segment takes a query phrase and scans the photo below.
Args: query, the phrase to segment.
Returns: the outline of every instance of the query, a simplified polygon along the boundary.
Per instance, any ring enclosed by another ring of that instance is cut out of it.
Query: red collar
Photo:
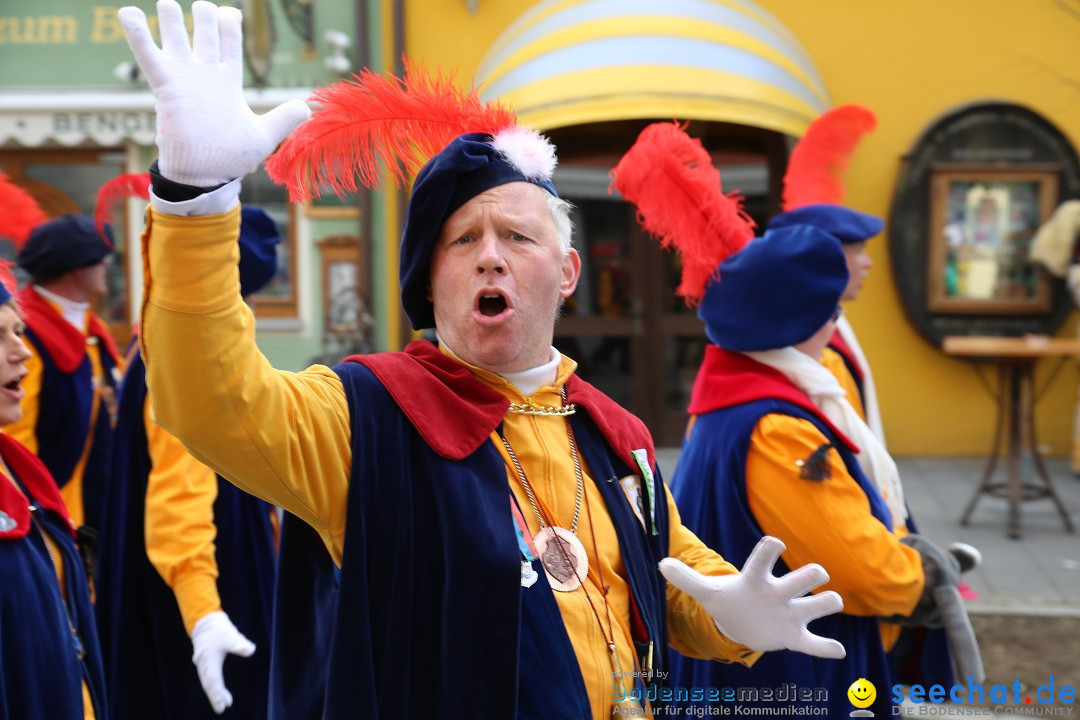
[[[578,376],[573,374],[566,383],[567,401],[575,404],[587,410],[591,418],[600,430],[608,444],[625,464],[632,469],[638,467],[636,459],[631,451],[635,449],[642,449],[646,450],[650,468],[656,465],[654,444],[651,435],[643,422],[605,394]]]
[[[861,381],[864,375],[863,370],[852,350],[837,329],[833,334],[828,341],[828,346],[841,355],[845,360],[849,368],[857,375],[857,379]]]
[[[351,356],[345,361],[362,363],[373,372],[424,439],[438,455],[453,460],[461,460],[476,451],[504,419],[509,405],[508,398],[475,378],[465,365],[441,352],[433,343],[415,340],[401,352]],[[609,444],[629,467],[637,467],[630,450],[643,448],[647,450],[650,464],[655,462],[653,443],[643,423],[594,387],[575,375],[566,382],[567,400],[587,410]]]
[[[27,325],[42,342],[46,350],[60,371],[66,374],[73,373],[79,366],[86,355],[87,337],[63,318],[50,304],[28,284],[19,294],[19,304]],[[89,328],[90,336],[95,337],[103,344],[116,364],[120,358],[114,341],[102,322],[94,313],[89,314]]]
[[[40,459],[8,435],[0,433],[0,455],[33,497],[39,507],[55,512],[68,521],[74,537],[74,527],[65,505],[55,484],[47,469]],[[13,528],[0,532],[0,540],[17,539],[27,536],[31,520],[27,497],[9,480],[0,478],[0,509],[17,523]]]
[[[796,386],[780,371],[756,361],[743,354],[727,351],[715,345],[708,345],[694,385],[688,412],[695,415],[765,399],[775,399],[785,401],[805,410],[821,421],[853,452],[858,453],[858,447],[834,426],[803,391]]]

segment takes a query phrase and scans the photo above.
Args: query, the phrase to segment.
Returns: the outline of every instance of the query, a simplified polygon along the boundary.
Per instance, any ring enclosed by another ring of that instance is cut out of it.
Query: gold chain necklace
[[[504,435],[500,433],[500,438],[510,458],[536,516],[540,529],[534,538],[536,549],[552,589],[562,592],[570,592],[580,587],[588,573],[588,557],[583,544],[576,535],[579,521],[584,488],[583,474],[575,440],[571,426],[567,421],[567,433],[576,474],[576,494],[574,514],[570,529],[547,524],[539,508],[534,492],[514,451]],[[565,389],[562,395],[565,401]]]
[[[527,403],[510,403],[508,412],[519,414],[547,416],[568,416],[576,413],[576,404],[563,405],[558,407],[541,405],[529,402]]]
[[[613,671],[613,676],[621,687],[623,674],[615,638],[610,605],[606,598],[607,587],[601,587],[601,598],[607,615],[607,632],[583,581],[588,575],[588,557],[583,545],[576,535],[584,491],[583,473],[572,427],[567,420],[566,426],[577,483],[574,515],[570,531],[558,526],[548,526],[543,517],[531,486],[515,453],[504,435],[500,434],[500,438],[510,458],[535,514],[541,530],[534,538],[534,544],[552,590],[570,592],[582,586],[590,607],[604,637]],[[553,411],[526,414],[559,415],[571,415],[575,410],[575,406],[570,404],[568,412],[558,412],[563,409],[540,406]],[[591,516],[591,508],[588,508],[590,529],[594,531]],[[594,551],[599,553],[594,533],[593,539]],[[562,396],[565,403],[565,388]]]

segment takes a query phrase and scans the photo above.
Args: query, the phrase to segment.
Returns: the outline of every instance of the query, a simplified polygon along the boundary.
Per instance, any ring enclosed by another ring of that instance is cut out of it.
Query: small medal
[[[521,566],[521,586],[527,588],[528,588],[535,584],[539,576],[537,572],[533,568],[531,563],[527,561],[522,561]]]
[[[588,559],[584,546],[574,533],[562,527],[546,527],[534,536],[534,543],[552,589],[561,592],[570,592],[582,586],[582,579],[588,575]]]
[[[17,526],[17,522],[10,516],[4,512],[0,510],[0,532],[7,532],[13,529]]]

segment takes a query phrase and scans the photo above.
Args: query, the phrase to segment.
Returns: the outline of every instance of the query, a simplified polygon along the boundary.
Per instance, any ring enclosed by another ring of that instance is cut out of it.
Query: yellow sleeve
[[[865,422],[866,416],[857,382],[848,368],[841,355],[830,347],[826,347],[820,359],[821,364],[836,378],[844,391],[846,397],[861,419]]]
[[[38,453],[38,441],[36,435],[36,427],[38,420],[41,389],[43,373],[43,364],[35,346],[28,341],[24,341],[31,354],[25,364],[28,374],[20,385],[24,393],[21,403],[22,417],[17,421],[5,427],[4,431],[23,445],[34,454]]]
[[[240,298],[238,268],[239,206],[226,214],[197,217],[168,216],[149,208],[143,236],[144,288],[140,337],[154,417],[159,424],[181,439],[191,454],[243,489],[300,517],[319,533],[336,563],[341,563],[351,452],[351,434],[348,406],[341,381],[330,368],[316,365],[300,373],[275,370],[255,346],[254,317]]]
[[[710,614],[692,597],[669,583],[667,589],[669,644],[680,653],[697,658],[739,663],[749,667],[762,655],[726,637],[718,629]],[[664,490],[668,507],[670,530],[669,555],[685,563],[704,575],[716,576],[737,573],[737,569],[714,551],[710,549],[691,531],[681,523],[681,517],[666,484]]]
[[[848,473],[837,449],[827,451],[827,477],[817,480],[801,478],[799,463],[828,441],[811,422],[785,415],[774,414],[762,417],[753,433],[746,463],[746,482],[750,509],[764,533],[780,538],[788,546],[782,557],[790,569],[817,561],[830,574],[830,582],[815,591],[834,590],[844,599],[844,613],[865,616],[907,615],[915,608],[925,581],[919,552],[905,545],[871,514],[868,497]]]
[[[190,634],[196,622],[206,614],[222,609],[216,582],[218,574],[215,552],[216,527],[214,523],[213,508],[217,493],[217,478],[213,470],[195,460],[177,439],[152,421],[148,396],[143,413],[152,468],[148,478],[145,502],[145,542],[148,559],[175,594],[186,630]]]

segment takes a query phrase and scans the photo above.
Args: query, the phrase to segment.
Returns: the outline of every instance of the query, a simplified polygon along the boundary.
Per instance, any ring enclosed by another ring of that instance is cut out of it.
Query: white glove
[[[666,558],[659,563],[660,571],[671,584],[695,598],[709,612],[720,631],[729,638],[754,650],[767,651],[786,649],[824,658],[839,659],[845,657],[846,651],[840,642],[815,635],[805,627],[811,620],[841,611],[844,603],[836,592],[828,591],[809,597],[802,596],[829,580],[828,574],[820,565],[810,564],[792,571],[783,577],[773,577],[772,570],[776,561],[785,549],[784,542],[766,535],[755,547],[738,575],[704,576],[675,558]]]
[[[154,94],[160,174],[172,181],[200,187],[214,187],[253,172],[289,133],[310,116],[310,110],[303,100],[290,100],[262,116],[255,115],[248,106],[243,93],[242,16],[238,8],[219,7],[202,0],[191,5],[194,22],[193,42],[189,44],[181,8],[175,0],[159,0],[157,7],[162,48],[158,48],[152,39],[145,14],[138,7],[123,7],[117,12],[133,53]]]
[[[223,664],[228,653],[248,658],[255,652],[256,646],[237,629],[224,611],[216,611],[207,614],[195,623],[191,636],[193,651],[193,659],[201,685],[215,713],[219,714],[232,705],[233,698],[225,685],[223,675]]]

